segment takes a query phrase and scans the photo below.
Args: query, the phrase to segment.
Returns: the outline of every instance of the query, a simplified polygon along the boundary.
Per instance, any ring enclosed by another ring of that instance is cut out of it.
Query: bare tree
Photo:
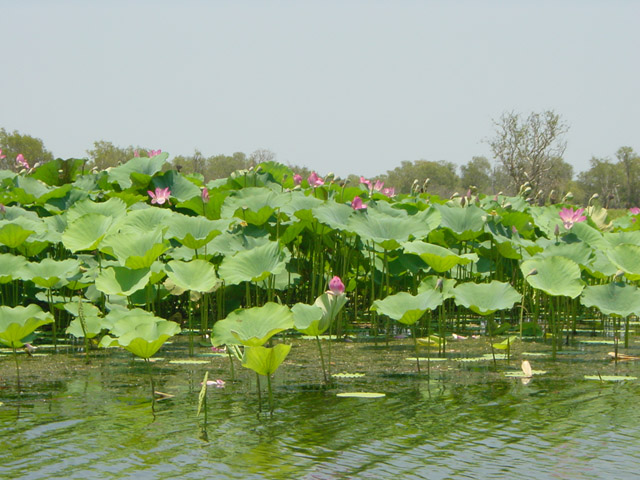
[[[513,112],[504,113],[498,121],[494,121],[496,136],[488,141],[494,156],[510,177],[517,191],[525,182],[529,182],[533,192],[537,192],[544,183],[550,173],[554,163],[554,159],[562,158],[566,147],[566,142],[562,137],[568,130],[568,126],[562,121],[559,115],[552,111],[546,111],[542,113],[531,113],[526,119],[522,120],[520,115]]]

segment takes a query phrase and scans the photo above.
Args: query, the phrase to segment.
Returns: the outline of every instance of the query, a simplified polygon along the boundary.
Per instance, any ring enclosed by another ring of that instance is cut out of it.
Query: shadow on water
[[[548,371],[527,385],[503,375],[504,370],[515,370],[522,357],[516,352],[510,366],[501,361],[498,372],[490,371],[489,362],[463,362],[452,359],[432,363],[432,376],[415,374],[415,364],[405,359],[409,351],[401,346],[388,350],[371,349],[367,344],[335,345],[332,371],[365,372],[363,377],[337,379],[334,388],[320,388],[321,374],[312,343],[295,343],[296,354],[277,374],[274,415],[256,415],[258,403],[253,375],[243,374],[237,382],[229,381],[227,358],[212,357],[206,364],[170,364],[171,358],[185,358],[184,345],[174,345],[159,353],[167,357],[151,365],[155,388],[175,396],[151,403],[148,367],[124,354],[99,354],[85,367],[82,358],[71,354],[34,358],[23,362],[23,391],[18,397],[7,367],[0,388],[0,478],[287,478],[327,479],[338,478],[568,478],[633,478],[638,469],[637,446],[640,442],[640,415],[636,406],[640,384],[634,381],[609,383],[585,380],[584,374],[633,375],[638,367],[632,363],[614,365],[606,360],[606,347],[580,348],[552,363],[539,356],[532,361],[536,368]],[[206,370],[212,378],[227,379],[225,388],[210,388],[207,393],[208,411],[207,425],[196,414],[200,384]],[[338,398],[335,393],[346,391],[377,391],[387,394],[381,399]],[[474,355],[474,347],[460,348],[449,357]]]

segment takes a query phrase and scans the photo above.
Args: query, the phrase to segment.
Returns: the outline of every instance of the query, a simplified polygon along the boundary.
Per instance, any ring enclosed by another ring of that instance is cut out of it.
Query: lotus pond
[[[104,172],[88,171],[82,159],[56,160],[32,169],[24,158],[19,172],[0,171],[0,343],[7,348],[0,357],[0,416],[3,446],[0,473],[11,478],[241,477],[378,478],[401,474],[405,478],[471,478],[551,476],[581,478],[621,477],[638,469],[633,454],[639,424],[632,405],[638,389],[635,370],[637,317],[640,313],[640,209],[631,209],[614,219],[600,206],[531,205],[526,184],[517,196],[485,196],[472,191],[448,200],[424,192],[429,182],[405,195],[363,179],[356,186],[314,173],[305,180],[283,165],[271,162],[204,184],[202,177],[182,175],[167,162],[168,154],[156,151]]]
[[[527,341],[515,343],[511,362],[498,360],[499,371],[494,371],[491,359],[469,361],[487,352],[486,339],[452,341],[446,360],[434,360],[429,378],[415,373],[412,341],[395,339],[376,344],[369,339],[333,343],[334,372],[360,374],[352,377],[338,376],[332,388],[319,388],[317,379],[321,375],[313,340],[291,339],[292,353],[274,377],[275,414],[257,414],[255,379],[247,370],[238,372],[237,381],[230,381],[227,358],[209,355],[209,350],[198,346],[195,357],[188,357],[188,339],[181,337],[175,342],[164,346],[153,366],[157,390],[174,396],[150,403],[147,368],[121,351],[98,351],[88,366],[80,352],[21,358],[24,393],[19,398],[13,388],[12,369],[6,369],[0,396],[0,477],[16,479],[83,478],[298,478],[321,479],[344,478],[558,478],[565,479],[633,478],[639,466],[637,447],[640,437],[640,415],[637,405],[640,383],[630,378],[639,372],[634,362],[614,362],[606,356],[612,345],[593,343],[594,337],[580,337],[552,362],[550,346]],[[207,419],[196,411],[204,373],[227,381],[222,388],[211,386],[207,391]],[[521,359],[528,358],[535,370],[547,370],[527,383],[505,374],[518,372]],[[386,393],[383,398],[340,398],[335,394],[354,390]],[[607,381],[612,376],[626,377],[627,381]],[[586,379],[585,375],[602,376],[603,381]],[[204,363],[181,363],[193,359]]]

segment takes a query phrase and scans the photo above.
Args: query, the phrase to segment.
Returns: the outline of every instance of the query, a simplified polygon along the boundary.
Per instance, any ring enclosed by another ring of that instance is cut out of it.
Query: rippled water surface
[[[82,479],[134,478],[286,478],[327,479],[338,478],[467,479],[514,478],[560,479],[635,478],[640,474],[640,385],[638,381],[608,382],[585,380],[584,375],[638,375],[639,365],[633,362],[613,364],[605,355],[612,347],[576,344],[552,362],[542,356],[528,357],[536,370],[547,370],[525,386],[518,378],[504,377],[504,371],[516,370],[527,351],[548,351],[544,344],[521,344],[515,348],[512,362],[499,361],[495,372],[491,361],[461,362],[453,358],[487,352],[484,341],[454,347],[447,360],[431,363],[431,377],[417,374],[409,341],[396,341],[388,348],[368,342],[332,345],[333,371],[366,372],[364,378],[338,379],[334,388],[323,390],[314,343],[296,340],[288,361],[279,369],[274,384],[275,412],[258,414],[255,376],[240,370],[237,381],[231,383],[227,357],[196,357],[209,363],[190,365],[168,363],[171,359],[187,357],[183,345],[166,345],[157,355],[166,357],[152,365],[156,389],[174,396],[151,404],[151,388],[146,366],[118,350],[97,352],[88,367],[79,354],[68,353],[21,359],[22,395],[17,395],[14,365],[9,354],[0,357],[0,478],[25,479],[75,478]],[[225,388],[208,389],[207,422],[195,413],[204,372],[227,381]],[[387,394],[379,399],[338,398],[336,392],[373,391]],[[638,353],[636,344],[625,353]],[[266,408],[266,390],[261,398]]]

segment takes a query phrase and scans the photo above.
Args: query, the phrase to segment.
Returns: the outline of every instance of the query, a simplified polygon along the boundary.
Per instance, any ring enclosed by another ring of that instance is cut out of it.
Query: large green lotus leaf
[[[286,203],[287,197],[267,188],[251,187],[245,188],[226,198],[222,207],[221,214],[222,218],[229,218],[234,216],[252,225],[262,225],[267,222],[276,210]]]
[[[444,299],[453,298],[454,294],[453,289],[457,281],[453,279],[443,278],[432,275],[424,278],[418,287],[418,293],[420,293],[431,290],[438,290]],[[437,285],[439,280],[441,280],[441,285]]]
[[[322,323],[330,325],[336,317],[347,301],[347,298],[345,294],[335,295],[330,292],[326,292],[315,299],[314,305],[322,309],[323,313],[323,318]]]
[[[628,278],[633,281],[640,280],[640,246],[628,244],[620,244],[611,249],[607,249],[606,253],[611,262],[626,273]]]
[[[232,323],[230,330],[233,336],[239,340],[244,346],[258,346],[262,345],[270,339],[275,334],[294,327],[293,315],[288,307],[271,302],[267,302],[264,306],[237,310],[229,314],[224,321]]]
[[[369,240],[378,244],[383,248],[387,250],[394,250],[400,247],[401,243],[406,241],[411,237],[421,238],[427,235],[429,230],[427,224],[415,216],[394,216],[372,212],[369,214],[360,214],[352,216],[348,222],[348,230],[355,232],[364,240]]]
[[[117,167],[111,169],[108,174],[109,183],[117,182],[123,190],[132,186],[132,173],[138,184],[147,183],[154,174],[160,172],[168,157],[168,153],[164,152],[151,158],[145,157],[136,157],[130,160],[126,163]]]
[[[323,201],[310,195],[305,195],[305,193],[301,191],[294,191],[287,194],[289,198],[285,204],[281,207],[281,211],[291,217],[295,215],[299,219],[308,221],[312,221],[314,219],[312,209],[316,208],[323,204]]]
[[[102,330],[107,328],[104,324],[102,317],[89,315],[84,317],[85,326],[85,330],[83,330],[79,317],[71,321],[65,332],[78,338],[83,338],[86,330],[86,338],[93,338],[100,334]]]
[[[467,282],[454,287],[454,295],[456,304],[464,306],[481,315],[488,315],[496,311],[506,309],[512,308],[515,303],[521,301],[522,295],[517,292],[510,284],[497,281],[495,280],[489,283],[479,283]]]
[[[168,276],[174,284],[183,289],[200,292],[208,292],[214,289],[214,288],[219,281],[213,265],[205,260],[197,259],[188,262],[179,261],[175,260],[171,261],[166,265],[165,270]]]
[[[441,226],[450,229],[458,240],[469,240],[479,237],[484,231],[485,218],[487,215],[485,211],[475,205],[471,205],[463,208],[444,205],[436,206],[441,214]]]
[[[46,258],[38,262],[30,263],[26,263],[20,272],[20,278],[30,280],[35,284],[44,288],[52,288],[57,285],[59,287],[66,285],[69,278],[80,274],[80,262],[76,259],[69,259],[58,261],[50,258]]]
[[[622,244],[640,245],[640,230],[635,231],[607,232],[603,234],[604,244],[601,248],[603,249],[612,248]]]
[[[145,287],[149,281],[152,272],[147,268],[143,269],[131,269],[127,267],[109,267],[103,269],[97,276],[95,282],[95,287],[100,291],[108,295],[119,295],[128,296]]]
[[[0,342],[12,348],[19,348],[24,344],[20,341],[32,333],[39,327],[53,322],[53,316],[49,313],[43,312],[41,308],[35,304],[31,304],[26,307],[20,306],[14,307],[0,306]]]
[[[201,248],[212,240],[216,236],[225,231],[229,225],[229,219],[219,220],[209,220],[203,217],[195,217],[179,214],[175,214],[170,218],[169,228],[167,232],[167,237],[176,239],[183,245],[194,250]]]
[[[117,198],[112,198],[104,202],[94,202],[88,199],[83,201],[76,202],[66,213],[68,223],[71,223],[81,217],[88,214],[94,214],[107,216],[116,219],[122,217],[126,214],[126,203]]]
[[[227,231],[216,237],[206,246],[207,250],[211,252],[215,252],[226,257],[230,257],[238,252],[251,250],[271,243],[267,230],[254,231],[255,235],[249,233],[246,229],[232,233]]]
[[[326,225],[335,230],[348,230],[347,224],[350,218],[354,213],[354,209],[347,205],[331,202],[312,208],[312,216],[320,223]]]
[[[582,293],[581,298],[581,303],[587,307],[597,307],[604,315],[615,315],[625,317],[632,314],[636,315],[640,315],[640,296],[638,286],[617,282],[604,285],[587,286]]]
[[[20,277],[21,273],[21,268],[27,264],[27,260],[22,256],[18,256],[10,254],[0,254],[0,283],[8,283],[15,279],[19,279],[26,280]]]
[[[250,250],[238,252],[231,257],[225,257],[222,262],[219,268],[219,274],[226,284],[231,285],[238,284],[242,282],[258,282],[264,280],[271,274],[275,275],[284,272],[287,264],[291,256],[290,252],[286,249],[281,248],[277,242],[270,242]]]
[[[315,305],[311,305],[300,303],[296,303],[291,309],[293,315],[294,327],[297,331],[307,335],[317,336],[323,334],[331,324],[328,322],[323,322],[323,319],[328,319],[328,317],[324,315],[323,309]]]
[[[441,294],[434,290],[429,290],[414,296],[406,292],[401,292],[373,302],[372,309],[395,320],[407,325],[412,325],[422,317],[427,310],[433,310],[443,303],[443,298]]]
[[[571,234],[583,242],[592,247],[602,248],[606,245],[603,234],[594,228],[589,225],[585,222],[581,222],[579,223],[575,223],[570,230]]]
[[[211,340],[212,346],[217,347],[223,345],[241,345],[241,342],[231,333],[231,329],[234,327],[235,323],[226,319],[222,320],[215,322],[212,331]]]
[[[581,272],[579,266],[573,261],[565,257],[556,257],[558,256],[541,259],[531,259],[523,262],[520,266],[521,271],[526,280],[533,288],[541,290],[552,296],[567,296],[571,298],[576,298],[582,292],[584,285],[581,279]],[[536,275],[529,275],[533,271],[537,271]]]
[[[618,267],[614,265],[606,254],[600,250],[595,250],[594,256],[588,264],[584,266],[586,271],[593,277],[601,279],[606,279],[617,273]]]
[[[104,239],[101,247],[101,251],[111,254],[116,257],[120,264],[133,269],[149,268],[157,258],[169,249],[169,244],[163,237],[162,231],[158,229],[143,233],[118,233],[110,235]]]
[[[133,324],[127,331],[116,338],[117,344],[121,346],[135,355],[142,358],[149,358],[155,354],[164,343],[171,337],[181,331],[180,326],[174,322],[161,319],[155,317],[150,321]],[[113,340],[108,345],[113,345]]]
[[[15,223],[6,223],[0,229],[0,243],[5,245],[10,248],[14,249],[24,243],[28,237],[36,232],[33,230],[28,230]]]
[[[593,250],[586,244],[582,242],[569,244],[563,242],[557,243],[554,241],[541,238],[538,243],[543,249],[542,251],[537,253],[534,258],[543,258],[555,256],[562,256],[570,259],[580,265],[587,265],[590,261],[593,255]]]
[[[51,186],[61,186],[74,181],[76,177],[80,174],[86,161],[81,159],[68,159],[64,160],[59,158],[45,163],[41,165],[32,172],[30,176]]]
[[[95,250],[100,244],[106,234],[113,223],[113,217],[93,213],[89,213],[80,217],[68,224],[62,236],[62,241],[63,245],[74,253],[83,250]]]
[[[252,370],[261,375],[267,376],[273,374],[284,360],[291,349],[291,345],[287,344],[279,344],[271,348],[259,346],[246,347],[244,351],[242,362],[243,366]]]
[[[144,207],[129,212],[123,217],[119,221],[115,227],[121,232],[126,233],[145,233],[156,230],[160,227],[170,224],[174,215],[179,215],[168,209],[156,208],[146,205]]]
[[[180,202],[183,202],[195,197],[201,200],[201,188],[175,170],[170,170],[154,177],[148,190],[153,190],[156,188],[169,188],[172,197],[176,199]]]
[[[451,251],[443,247],[421,241],[414,241],[412,242],[407,242],[402,245],[406,253],[417,255],[435,271],[440,273],[445,272],[457,265],[465,265],[478,260],[477,254],[466,254],[458,255]]]

